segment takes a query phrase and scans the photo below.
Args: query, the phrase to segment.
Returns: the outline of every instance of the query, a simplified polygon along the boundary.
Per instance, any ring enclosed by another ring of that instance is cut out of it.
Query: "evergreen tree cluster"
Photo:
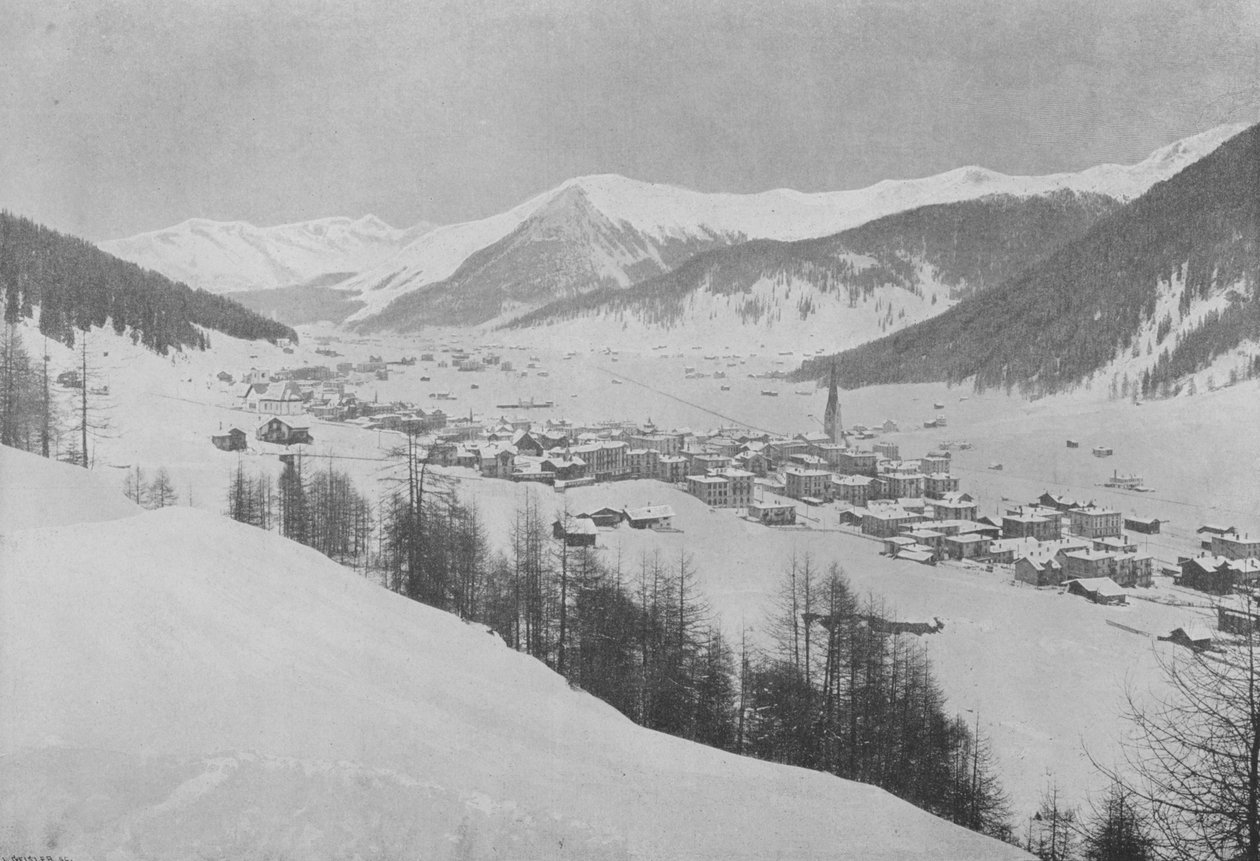
[[[39,310],[39,329],[46,336],[72,346],[76,337],[73,331],[105,326],[108,321],[119,335],[130,330],[133,340],[164,356],[172,348],[204,349],[209,343],[199,327],[215,330],[236,338],[275,341],[280,338],[297,339],[291,327],[266,319],[227,298],[177,284],[158,274],[112,256],[81,239],[59,233],[6,211],[0,213],[0,286],[7,324],[34,317],[36,306]]]
[[[798,375],[803,378],[820,378],[834,362],[846,388],[885,383],[944,381],[956,383],[972,378],[977,390],[998,388],[1048,394],[1072,387],[1131,347],[1143,324],[1153,318],[1160,286],[1182,276],[1185,292],[1182,314],[1192,300],[1240,283],[1235,303],[1170,349],[1167,373],[1197,367],[1260,331],[1260,126],[1253,126],[1170,179],[1157,184],[1132,203],[1099,221],[1093,228],[1037,264],[981,296],[969,298],[939,316],[841,354],[805,362]]]
[[[859,602],[837,565],[822,572],[809,556],[789,559],[772,623],[773,650],[763,655],[743,656],[740,691],[740,750],[759,757],[820,770],[881,787],[922,808],[971,829],[1009,840],[1009,803],[1000,786],[987,740],[964,720],[948,715],[945,700],[922,648],[910,644],[909,636],[889,633],[888,611],[872,602]]]
[[[676,269],[625,289],[615,285],[556,301],[506,324],[513,329],[597,314],[628,316],[649,324],[670,327],[683,321],[691,294],[701,290],[720,296],[743,298],[762,279],[784,287],[794,280],[809,282],[822,293],[842,297],[851,307],[883,288],[893,287],[920,295],[920,263],[930,266],[956,299],[982,291],[1007,279],[1083,233],[1119,205],[1108,196],[1064,191],[1030,198],[996,195],[975,200],[926,206],[881,218],[831,236],[792,242],[757,240],[699,254]],[[742,322],[760,322],[768,309],[744,302],[737,306]],[[797,305],[802,320],[819,310],[812,301]]]
[[[248,477],[239,464],[228,486],[228,513],[240,520],[276,529],[337,559],[372,569],[391,590],[490,627],[512,648],[530,654],[645,727],[737,753],[820,770],[880,786],[921,807],[974,830],[1009,839],[1008,808],[987,742],[975,727],[947,714],[945,700],[923,651],[876,623],[886,614],[881,608],[859,605],[842,573],[834,566],[822,577],[810,558],[791,559],[768,650],[733,649],[719,631],[698,590],[695,563],[685,550],[670,558],[655,550],[630,561],[560,539],[573,519],[567,511],[544,512],[528,490],[515,514],[505,552],[494,552],[476,506],[455,496],[446,482],[429,471],[423,448],[412,437],[399,453],[407,472],[372,519],[366,503],[334,469],[303,473],[298,457],[285,465],[276,490],[269,476]],[[326,541],[329,535],[346,535],[347,542]]]
[[[0,327],[0,444],[39,453],[46,457],[51,456],[60,432],[60,410],[53,394],[47,362],[35,363],[26,348],[16,325],[6,324]]]

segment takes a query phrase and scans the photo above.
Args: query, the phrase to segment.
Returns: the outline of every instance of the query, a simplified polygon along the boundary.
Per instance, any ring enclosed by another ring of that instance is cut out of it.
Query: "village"
[[[945,441],[918,456],[903,456],[898,443],[878,439],[899,429],[891,418],[872,426],[843,424],[836,382],[831,380],[820,430],[778,436],[730,423],[707,432],[627,421],[573,422],[555,418],[541,421],[505,413],[497,417],[457,416],[409,402],[360,399],[354,392],[370,381],[388,379],[392,367],[415,367],[415,357],[388,362],[373,354],[367,361],[287,369],[218,375],[237,409],[252,415],[254,445],[279,452],[313,443],[312,424],[326,421],[401,440],[410,434],[423,448],[428,465],[470,471],[484,479],[544,484],[557,490],[635,479],[655,480],[688,493],[710,508],[774,529],[833,530],[866,537],[888,558],[918,565],[958,567],[1039,589],[1057,589],[1102,605],[1122,605],[1152,588],[1158,575],[1174,588],[1213,597],[1220,634],[1239,634],[1255,623],[1251,597],[1260,581],[1260,538],[1238,527],[1207,524],[1197,527],[1198,546],[1185,546],[1174,558],[1158,559],[1140,546],[1143,538],[1161,533],[1161,519],[1124,514],[1090,500],[1047,491],[1024,504],[1005,505],[1000,514],[988,514],[951,467],[954,450],[970,449],[966,441]],[[685,531],[670,504],[610,505],[570,512],[553,522],[553,536],[571,546],[595,546],[602,531],[619,528]],[[456,346],[420,354],[420,363],[470,372],[493,370],[508,374],[544,374],[535,355],[521,372],[493,351],[479,357]],[[1195,648],[1211,648],[1214,634],[1190,623],[1166,635]],[[213,445],[226,451],[247,451],[251,433],[239,426],[212,436]],[[1145,491],[1140,476],[1113,474],[1103,486]],[[523,400],[497,406],[515,412],[546,404]],[[943,402],[924,427],[945,427]],[[455,400],[449,391],[430,394],[435,401]],[[1111,449],[1099,446],[1092,454],[1109,457]]]

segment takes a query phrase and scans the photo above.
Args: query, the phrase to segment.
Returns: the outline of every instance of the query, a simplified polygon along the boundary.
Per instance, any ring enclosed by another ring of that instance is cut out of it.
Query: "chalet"
[[[1014,567],[1014,575],[1016,580],[1035,587],[1058,586],[1062,583],[1064,575],[1062,566],[1053,555],[1039,555],[1035,556],[1025,556],[1016,560]]]
[[[230,386],[235,383],[234,377],[229,373],[225,371],[222,371],[217,374],[217,380]]]
[[[1078,595],[1098,604],[1117,605],[1127,604],[1127,597],[1122,588],[1109,578],[1072,579],[1064,582],[1067,594]]]
[[[1122,517],[1120,512],[1093,506],[1086,506],[1069,510],[1070,530],[1073,534],[1092,539],[1107,536],[1122,536]]]
[[[309,432],[309,421],[303,416],[275,416],[264,421],[256,430],[256,438],[261,441],[288,446],[296,444],[309,444],[313,442],[313,438]]]
[[[622,520],[624,515],[622,511],[611,508],[605,507],[589,512],[585,512],[579,513],[576,517],[580,519],[588,519],[598,527],[616,527]]]
[[[578,456],[567,457],[556,454],[552,454],[543,458],[540,465],[542,471],[549,474],[553,479],[564,481],[577,480],[589,476],[586,462]]]
[[[1052,494],[1047,491],[1043,493],[1033,505],[1056,510],[1062,512],[1066,512],[1072,509],[1084,507],[1084,504],[1061,495]]]
[[[553,523],[553,537],[558,540],[563,540],[567,547],[594,547],[599,530],[590,519],[570,518],[567,523],[562,519],[556,519]]]
[[[217,448],[224,451],[245,451],[247,448],[247,435],[245,431],[239,428],[234,427],[224,434],[211,436],[212,444]]]
[[[895,557],[902,551],[916,547],[916,542],[911,536],[903,535],[890,536],[883,539],[883,553],[888,556]]]
[[[455,464],[458,448],[456,444],[452,442],[441,441],[443,442],[436,442],[429,447],[426,459],[428,463],[444,466],[450,466]]]
[[[1124,529],[1144,534],[1159,534],[1161,530],[1161,520],[1157,518],[1151,518],[1127,517],[1124,518]]]
[[[1237,529],[1232,526],[1223,526],[1211,524],[1206,524],[1201,526],[1196,530],[1196,534],[1219,535],[1224,535],[1230,533],[1237,533]]]
[[[665,505],[649,505],[642,507],[623,510],[624,519],[628,522],[631,528],[640,529],[671,529],[673,524],[674,512],[671,506]]]
[[[1188,624],[1176,627],[1167,635],[1158,637],[1159,640],[1169,642],[1189,648],[1195,651],[1208,651],[1213,649],[1213,639],[1211,631],[1200,623],[1188,623]]]
[[[512,446],[491,444],[479,449],[480,461],[478,465],[483,476],[493,478],[510,479],[513,474],[516,451]]]
[[[931,529],[915,528],[906,530],[903,534],[913,539],[916,544],[930,549],[935,557],[939,558],[944,554],[943,543],[946,536],[942,533]]]
[[[1217,605],[1218,629],[1223,632],[1245,636],[1260,631],[1260,608],[1253,599],[1247,596],[1236,595],[1223,597]]]
[[[533,456],[541,456],[544,452],[543,445],[526,430],[515,430],[509,440],[516,449],[518,453]]]
[[[748,513],[750,517],[767,526],[782,525],[794,525],[796,521],[796,507],[791,504],[752,503],[748,507]]]
[[[1251,558],[1238,560],[1232,560],[1222,556],[1201,556],[1182,560],[1180,566],[1181,570],[1180,585],[1212,594],[1225,595],[1229,594],[1239,587],[1253,587],[1260,579],[1260,559]]]
[[[907,548],[898,552],[895,558],[914,562],[921,564],[932,565],[936,565],[936,556],[930,549],[917,547],[913,548]]]

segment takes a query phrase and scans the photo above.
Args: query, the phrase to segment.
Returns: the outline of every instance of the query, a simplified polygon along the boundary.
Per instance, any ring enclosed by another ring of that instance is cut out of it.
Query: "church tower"
[[[829,391],[823,421],[824,431],[829,437],[832,443],[840,444],[844,439],[837,385],[836,369],[833,361],[830,370]]]

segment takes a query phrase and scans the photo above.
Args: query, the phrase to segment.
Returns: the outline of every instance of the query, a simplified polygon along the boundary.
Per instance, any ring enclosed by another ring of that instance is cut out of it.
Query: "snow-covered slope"
[[[404,329],[426,324],[482,322],[498,314],[608,285],[624,286],[671,269],[696,252],[749,239],[797,240],[833,234],[880,217],[930,204],[969,200],[993,194],[1042,195],[1065,189],[1129,200],[1198,159],[1244,127],[1222,126],[1162,148],[1135,166],[1101,165],[1078,172],[1031,177],[1009,176],[978,167],[965,167],[921,179],[884,181],[859,190],[808,194],[782,188],[755,194],[709,194],[610,175],[579,177],[492,218],[444,227],[426,234],[394,257],[336,286],[356,293],[366,305],[348,319],[367,328]],[[380,314],[392,301],[416,294],[406,302]],[[556,230],[557,220],[569,229]]]
[[[426,222],[405,230],[395,229],[372,215],[357,219],[338,217],[261,228],[244,222],[219,222],[196,218],[162,230],[100,243],[100,249],[185,283],[217,293],[284,287],[335,274],[346,276],[374,266],[434,227]]]
[[[6,446],[0,446],[0,534],[36,527],[57,526],[119,519],[137,514],[141,509],[119,494],[117,488],[103,474],[86,471],[79,467],[47,460],[39,456]],[[6,564],[0,554],[0,566]]]
[[[1018,850],[936,819],[871,786],[731,755],[642,729],[483,629],[394,595],[291,542],[203,511],[167,509],[112,521],[17,531],[0,541],[0,854],[50,853],[80,858],[673,858],[1024,858]],[[45,482],[44,462],[20,459],[16,468],[32,494]]]

